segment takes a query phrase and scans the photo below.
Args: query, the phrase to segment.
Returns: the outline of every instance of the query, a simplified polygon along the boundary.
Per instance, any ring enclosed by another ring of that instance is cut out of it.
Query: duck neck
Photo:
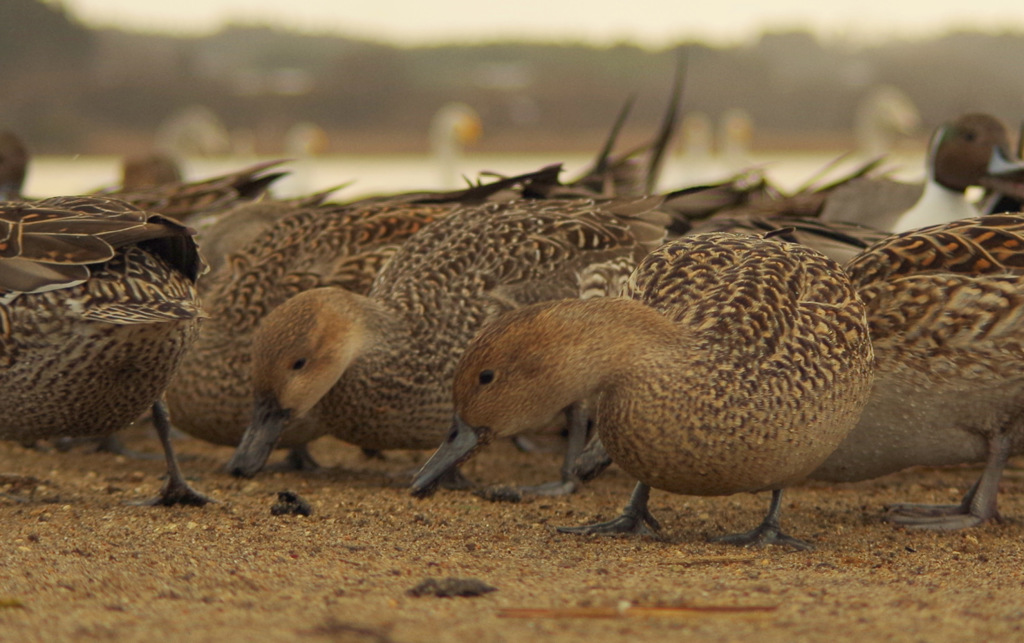
[[[348,320],[351,339],[351,352],[349,363],[353,362],[373,348],[387,344],[396,337],[400,337],[401,317],[375,299],[337,287],[332,294],[327,304],[339,318]]]
[[[679,346],[682,328],[654,309],[642,303],[626,298],[600,298],[584,301],[567,302],[561,310],[564,340],[557,344],[561,347],[555,363],[561,364],[562,380],[569,385],[566,390],[573,401],[592,399],[629,379],[637,369],[642,369],[653,360],[656,354],[672,354]]]
[[[964,190],[957,190],[946,187],[937,182],[933,177],[929,176],[924,185],[924,189],[921,196],[915,204],[901,216],[894,227],[894,232],[902,232],[927,226],[951,222],[963,218],[977,216],[979,212],[967,201]]]

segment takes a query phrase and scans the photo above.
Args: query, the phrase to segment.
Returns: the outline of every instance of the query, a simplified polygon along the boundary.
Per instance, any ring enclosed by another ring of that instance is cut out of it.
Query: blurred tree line
[[[628,95],[638,96],[629,132],[637,139],[653,130],[664,105],[679,50],[685,51],[688,62],[684,107],[716,118],[730,108],[746,109],[758,129],[755,143],[801,146],[821,143],[848,145],[856,106],[873,87],[885,84],[901,88],[920,109],[924,134],[937,123],[969,109],[988,110],[1015,126],[1024,110],[1024,34],[957,33],[930,40],[894,41],[869,46],[820,41],[806,32],[769,33],[749,45],[719,49],[694,42],[656,51],[629,45],[599,48],[576,44],[493,44],[406,48],[341,37],[296,34],[265,27],[231,27],[209,37],[175,37],[82,27],[56,6],[35,0],[0,1],[0,126],[20,133],[37,153],[128,153],[150,144],[159,125],[188,106],[205,105],[233,132],[246,132],[256,152],[279,153],[287,130],[297,122],[313,122],[329,133],[332,151],[425,151],[431,115],[446,102],[462,101],[476,108],[485,126],[482,149],[513,151],[593,149]]]

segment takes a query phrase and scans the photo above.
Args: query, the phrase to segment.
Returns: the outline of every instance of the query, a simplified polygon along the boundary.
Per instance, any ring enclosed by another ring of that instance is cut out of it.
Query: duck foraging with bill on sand
[[[448,437],[415,478],[414,492],[429,491],[436,477],[494,439],[533,430],[565,412],[583,422],[589,410],[599,436],[616,463],[640,481],[623,516],[611,522],[566,530],[584,533],[620,533],[659,527],[646,506],[651,487],[693,496],[773,491],[772,507],[760,528],[719,540],[744,545],[778,543],[804,548],[808,545],[781,532],[778,521],[783,488],[806,477],[836,448],[856,422],[870,390],[872,353],[862,305],[838,263],[802,246],[746,235],[711,233],[678,239],[649,254],[631,274],[624,297],[540,303],[506,314],[480,330],[460,360],[454,377],[454,422]]]
[[[543,300],[616,294],[638,260],[663,240],[665,232],[658,199],[521,199],[459,208],[411,236],[387,262],[365,296],[342,288],[319,288],[294,296],[265,316],[253,337],[253,420],[232,460],[232,470],[244,475],[257,471],[282,433],[295,421],[305,418],[345,441],[368,449],[429,449],[442,439],[451,421],[451,384],[456,362],[470,339],[485,321],[507,310]],[[546,491],[563,494],[575,489],[575,480],[564,478]]]

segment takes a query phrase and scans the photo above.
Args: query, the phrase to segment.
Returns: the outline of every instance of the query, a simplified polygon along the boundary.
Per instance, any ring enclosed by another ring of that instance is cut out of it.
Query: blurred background
[[[773,154],[918,153],[934,125],[969,110],[989,111],[1016,129],[1024,114],[1024,2],[875,2],[694,2],[650,0],[589,5],[572,2],[469,3],[462,0],[346,2],[327,0],[186,0],[151,2],[132,0],[3,0],[0,4],[0,127],[20,134],[33,154],[44,158],[77,155],[118,158],[160,150],[186,160],[188,174],[210,168],[201,159],[278,156],[301,157],[472,154],[492,162],[493,155],[519,155],[556,160],[595,153],[626,98],[637,98],[621,147],[648,139],[662,116],[679,51],[686,53],[685,120],[674,152],[681,158],[732,165]],[[334,183],[360,177],[330,176]]]

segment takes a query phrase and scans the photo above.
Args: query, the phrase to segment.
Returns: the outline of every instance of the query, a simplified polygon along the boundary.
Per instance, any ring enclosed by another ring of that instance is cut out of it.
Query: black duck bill
[[[411,492],[415,497],[426,497],[432,495],[443,478],[471,456],[474,451],[486,443],[487,429],[471,427],[456,414],[451,429],[444,442],[434,453],[417,474],[412,483]]]
[[[252,419],[228,465],[228,469],[231,474],[240,477],[252,477],[262,469],[285,429],[291,416],[291,411],[282,408],[275,396],[258,396],[255,402]]]

